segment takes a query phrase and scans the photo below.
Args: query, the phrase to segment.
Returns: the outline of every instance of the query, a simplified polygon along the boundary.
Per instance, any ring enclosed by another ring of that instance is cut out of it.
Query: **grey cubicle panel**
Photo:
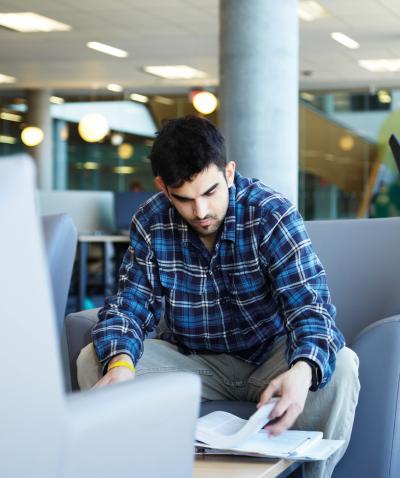
[[[38,191],[38,203],[40,215],[47,215],[63,213],[67,213],[72,219],[77,229],[79,234],[89,234],[97,231],[107,233],[115,231],[114,210],[114,194],[110,191],[83,191],[69,190],[67,191]]]

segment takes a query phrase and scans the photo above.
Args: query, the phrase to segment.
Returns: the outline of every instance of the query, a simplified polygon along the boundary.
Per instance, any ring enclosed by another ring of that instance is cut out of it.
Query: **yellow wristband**
[[[130,369],[134,374],[135,370],[135,367],[130,363],[126,361],[117,361],[108,366],[108,371],[114,368],[119,367],[126,367]]]

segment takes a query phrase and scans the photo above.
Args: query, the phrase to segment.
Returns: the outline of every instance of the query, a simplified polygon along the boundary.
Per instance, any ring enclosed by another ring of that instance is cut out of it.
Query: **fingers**
[[[273,380],[272,380],[264,391],[261,395],[259,401],[257,405],[257,408],[259,408],[263,405],[267,403],[273,396],[278,394],[279,393],[281,388],[280,384],[280,380],[275,379]]]
[[[272,420],[280,417],[284,415],[284,414],[292,404],[291,400],[286,396],[282,396],[276,404],[275,406],[272,410],[269,416],[269,419]]]
[[[288,429],[293,425],[299,414],[298,408],[294,405],[290,405],[282,417],[271,425],[266,425],[265,429],[270,436],[276,436]]]

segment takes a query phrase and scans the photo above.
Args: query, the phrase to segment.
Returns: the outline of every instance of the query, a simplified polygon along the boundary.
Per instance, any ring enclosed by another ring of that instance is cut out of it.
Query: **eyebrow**
[[[173,193],[170,194],[175,198],[179,200],[191,200],[194,198],[184,197],[186,196],[181,196],[177,194]],[[216,188],[219,184],[219,182],[217,182],[208,189],[208,190],[201,194],[203,196],[209,193]]]

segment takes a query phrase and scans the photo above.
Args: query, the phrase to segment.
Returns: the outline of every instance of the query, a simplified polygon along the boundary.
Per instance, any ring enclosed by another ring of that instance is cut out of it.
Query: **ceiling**
[[[31,88],[52,88],[58,93],[70,88],[78,91],[103,90],[108,83],[117,83],[132,91],[140,93],[180,93],[194,86],[216,86],[218,82],[218,0],[47,0],[0,0],[0,13],[30,11],[44,15],[72,26],[71,32],[39,33],[20,33],[0,28],[0,73],[15,76],[18,82],[13,85],[0,85],[1,90]],[[392,87],[399,87],[400,73],[370,73],[357,65],[358,59],[400,58],[400,0],[319,0],[329,13],[328,17],[312,22],[300,21],[300,79],[302,90]],[[208,77],[203,80],[164,80],[142,72],[143,65],[186,64],[206,72]],[[89,49],[85,46],[88,41],[99,41],[129,51],[129,57],[125,59],[114,58]],[[333,41],[330,37],[332,31],[343,32],[360,43],[360,49],[351,50]]]

